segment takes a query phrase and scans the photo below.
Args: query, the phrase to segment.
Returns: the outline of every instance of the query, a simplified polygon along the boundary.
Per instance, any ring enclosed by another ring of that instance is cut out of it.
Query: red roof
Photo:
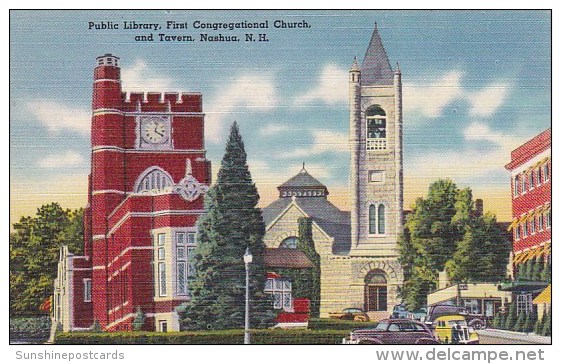
[[[267,248],[265,251],[264,260],[265,266],[270,267],[297,268],[312,268],[313,264],[308,258],[305,253],[300,250],[296,249],[284,248]]]

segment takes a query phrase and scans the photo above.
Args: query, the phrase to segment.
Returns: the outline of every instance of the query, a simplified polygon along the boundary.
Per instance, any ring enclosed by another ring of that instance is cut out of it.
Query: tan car
[[[370,320],[366,312],[361,309],[357,308],[346,308],[339,312],[332,312],[328,314],[330,318],[346,320],[350,320],[362,322],[366,322]]]

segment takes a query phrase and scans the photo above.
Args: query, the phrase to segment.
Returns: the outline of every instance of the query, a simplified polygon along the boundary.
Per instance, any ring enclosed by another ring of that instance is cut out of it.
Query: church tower
[[[402,97],[401,74],[398,64],[394,72],[391,67],[380,37],[376,24],[361,67],[355,57],[349,73],[351,172],[351,256],[383,257],[395,261],[398,255],[397,241],[402,229],[403,207],[402,127]]]

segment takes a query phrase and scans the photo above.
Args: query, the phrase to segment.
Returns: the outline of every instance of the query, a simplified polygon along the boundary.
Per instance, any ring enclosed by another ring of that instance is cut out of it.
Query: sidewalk
[[[484,330],[479,330],[476,332],[480,335],[480,339],[483,344],[486,341],[491,341],[497,344],[551,344],[551,337],[541,336],[537,335],[533,333],[523,333],[511,331],[492,329],[486,329]]]

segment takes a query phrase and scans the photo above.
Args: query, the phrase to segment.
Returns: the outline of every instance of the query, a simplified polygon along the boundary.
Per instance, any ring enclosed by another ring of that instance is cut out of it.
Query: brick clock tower
[[[122,92],[118,57],[108,54],[98,57],[94,75],[91,138],[92,143],[88,201],[84,216],[85,237],[83,257],[72,257],[70,264],[80,269],[81,277],[74,274],[69,325],[72,330],[89,327],[97,321],[103,330],[130,330],[139,308],[145,315],[144,330],[175,331],[179,329],[178,316],[173,309],[189,299],[189,283],[194,271],[190,260],[195,246],[196,221],[203,212],[203,195],[211,182],[211,167],[204,148],[204,115],[202,111],[202,95],[198,93],[132,93],[128,95]]]

